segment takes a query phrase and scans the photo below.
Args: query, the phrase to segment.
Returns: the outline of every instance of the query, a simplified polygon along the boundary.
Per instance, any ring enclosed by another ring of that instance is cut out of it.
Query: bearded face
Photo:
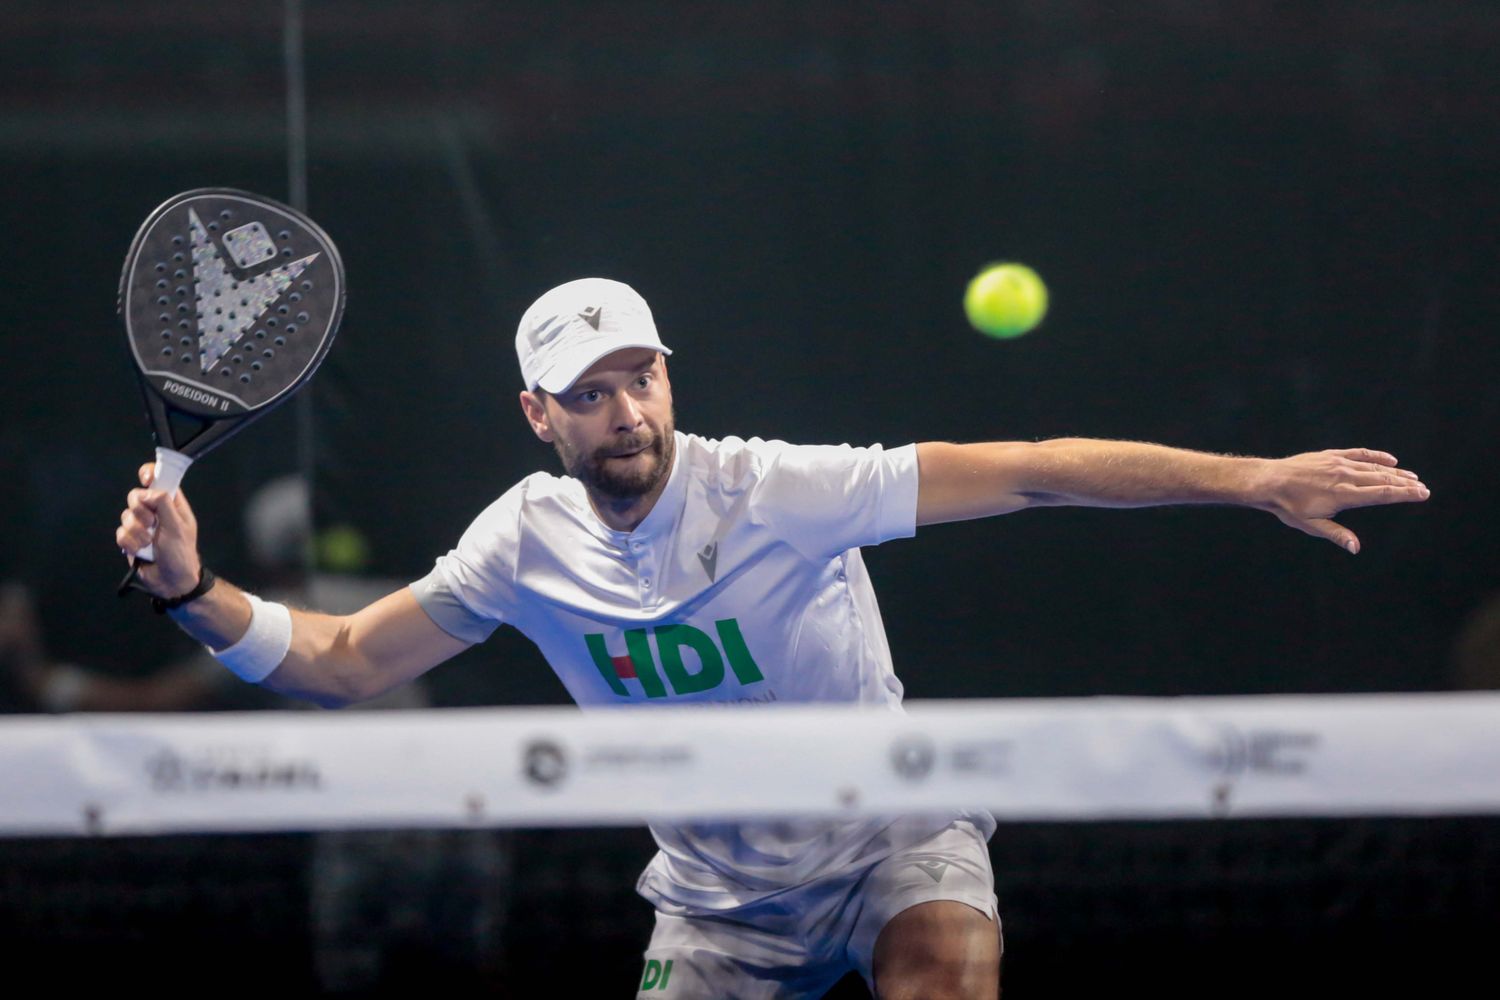
[[[558,435],[553,443],[566,472],[582,482],[590,492],[612,500],[631,500],[651,493],[670,470],[675,448],[675,414],[669,413],[664,426],[622,435],[590,450],[582,450]]]

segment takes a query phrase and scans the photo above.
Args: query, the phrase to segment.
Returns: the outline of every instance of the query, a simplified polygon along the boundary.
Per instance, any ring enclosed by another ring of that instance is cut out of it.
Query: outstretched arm
[[[401,589],[350,616],[333,616],[291,609],[291,638],[285,657],[261,683],[277,691],[332,707],[372,698],[406,682],[467,648],[469,644],[446,633],[429,618],[409,590]],[[152,465],[141,469],[142,488],[131,491],[116,534],[117,544],[128,556],[155,540],[156,562],[141,568],[140,577],[150,593],[166,598],[186,593],[195,587],[202,566],[196,545],[197,522],[182,492],[170,498],[164,492],[150,489]],[[206,594],[168,613],[189,635],[218,652],[233,646],[246,634],[251,622],[251,603],[243,591],[220,579]]]
[[[1136,442],[1068,438],[1037,442],[1003,442],[963,445],[935,442],[917,445],[919,472],[918,526],[984,517],[1040,506],[1134,507],[1199,503],[1244,505],[1275,514],[1283,523],[1357,553],[1360,545],[1354,533],[1331,519],[1341,511],[1355,507],[1422,501],[1430,494],[1414,472],[1398,468],[1394,455],[1368,449],[1327,450],[1274,459],[1225,456]]]

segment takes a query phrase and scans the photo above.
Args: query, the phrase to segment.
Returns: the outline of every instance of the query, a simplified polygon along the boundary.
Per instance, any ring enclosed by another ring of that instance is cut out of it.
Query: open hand
[[[1262,506],[1276,515],[1283,523],[1314,536],[1326,538],[1355,555],[1360,549],[1359,539],[1353,532],[1332,520],[1333,516],[1349,508],[1425,501],[1431,493],[1414,472],[1399,468],[1395,456],[1380,451],[1358,448],[1312,452],[1270,461]]]

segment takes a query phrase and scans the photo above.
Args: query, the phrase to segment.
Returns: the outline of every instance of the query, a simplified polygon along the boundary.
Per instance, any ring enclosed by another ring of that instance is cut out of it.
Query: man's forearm
[[[1227,503],[1258,506],[1268,460],[1211,454],[1137,442],[1075,438],[1035,442],[1000,442],[964,445],[936,442],[918,444],[919,478],[918,524],[928,524],[990,516],[1037,506],[1135,507],[1191,503]]]
[[[292,635],[286,654],[262,682],[268,688],[329,706],[348,703],[363,696],[355,679],[360,672],[354,649],[336,639],[341,634],[340,618],[291,609]],[[190,636],[218,653],[231,649],[244,638],[251,623],[251,603],[245,592],[221,579],[201,597],[170,612],[172,618]]]
[[[1074,438],[1065,438],[1031,443],[1019,491],[1033,499],[1035,505],[1062,504],[1103,507],[1135,507],[1174,504],[1214,503],[1259,506],[1266,459],[1214,454],[1139,442]]]
[[[404,587],[351,615],[333,615],[290,609],[290,636],[284,636],[285,653],[261,683],[277,692],[335,707],[375,697],[468,648],[469,643],[440,629],[421,607],[409,589]],[[251,605],[247,594],[221,580],[207,594],[169,613],[188,634],[220,653],[242,642],[251,624]]]
[[[1394,455],[1366,448],[1328,449],[1275,459],[1226,456],[1137,442],[1070,438],[1036,442],[1002,442],[966,445],[931,442],[916,445],[919,476],[917,525],[924,525],[991,516],[1038,506],[1142,507],[1155,505],[1221,503],[1252,507],[1271,513],[1289,527],[1331,541],[1352,553],[1359,552],[1359,539],[1332,518],[1353,507],[1425,501],[1431,493],[1414,471],[1400,468]]]

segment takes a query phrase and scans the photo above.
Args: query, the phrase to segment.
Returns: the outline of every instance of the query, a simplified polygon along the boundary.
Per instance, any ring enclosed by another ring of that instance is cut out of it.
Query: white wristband
[[[209,650],[218,661],[243,680],[253,683],[260,683],[279,666],[289,650],[292,632],[290,611],[282,604],[264,601],[252,594],[246,593],[251,609],[251,619],[247,631],[236,643],[222,650]]]

